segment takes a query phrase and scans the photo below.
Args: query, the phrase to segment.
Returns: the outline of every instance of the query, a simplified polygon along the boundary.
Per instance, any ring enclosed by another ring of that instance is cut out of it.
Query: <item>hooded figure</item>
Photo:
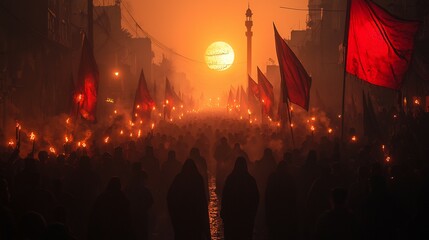
[[[241,239],[243,240],[252,239],[254,223],[259,202],[259,194],[255,179],[249,174],[245,158],[239,157],[236,161],[233,171],[227,178],[224,188],[222,198],[221,215],[224,225],[224,232],[225,240],[234,240]]]
[[[296,200],[296,187],[293,179],[288,172],[288,166],[286,161],[281,161],[278,166],[275,172],[270,175],[267,185],[265,195],[265,200],[266,220],[269,233],[269,239],[273,240],[282,239],[297,239],[297,233],[298,226],[297,224],[298,216]]]
[[[174,231],[176,240],[197,240],[210,239],[210,232],[207,201],[205,192],[203,179],[192,159],[186,160],[180,173],[175,177],[167,195],[167,200],[168,208]]]
[[[121,189],[121,183],[119,177],[113,177],[109,182],[106,189],[97,199],[94,205],[91,216],[88,232],[88,240],[97,239],[132,239],[133,235],[132,230],[129,212],[129,201]]]

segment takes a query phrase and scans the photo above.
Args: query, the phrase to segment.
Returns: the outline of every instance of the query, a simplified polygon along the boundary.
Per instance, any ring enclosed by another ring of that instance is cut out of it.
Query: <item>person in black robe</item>
[[[208,212],[208,208],[203,179],[192,159],[186,160],[180,173],[175,178],[169,189],[167,196],[167,203],[169,212],[175,235],[175,240],[204,240],[211,239]]]
[[[92,212],[88,229],[88,240],[103,239],[107,240],[112,239],[133,239],[133,235],[131,225],[129,209],[129,201],[121,189],[121,183],[119,177],[112,177],[106,189],[97,199],[94,205]]]
[[[247,240],[252,239],[253,233],[254,223],[259,202],[259,194],[255,179],[249,174],[245,158],[239,157],[236,161],[233,171],[227,178],[223,191],[220,214],[224,224],[224,232],[225,240]]]
[[[270,175],[267,185],[265,195],[266,199],[265,203],[266,215],[266,220],[269,233],[269,239],[273,240],[282,239],[297,239],[298,222],[297,224],[298,216],[296,198],[296,187],[293,179],[288,172],[288,165],[285,161],[281,161],[278,166],[275,172]]]

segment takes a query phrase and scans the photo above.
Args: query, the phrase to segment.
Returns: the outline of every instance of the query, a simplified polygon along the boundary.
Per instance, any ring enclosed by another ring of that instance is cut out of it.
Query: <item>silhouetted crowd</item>
[[[155,132],[137,141],[125,141],[118,144],[93,144],[87,148],[82,147],[66,155],[54,155],[45,151],[39,151],[37,156],[19,157],[25,155],[12,148],[2,148],[0,171],[0,239],[160,239],[195,240],[222,238],[226,240],[273,239],[429,239],[429,153],[428,134],[429,122],[426,115],[405,119],[403,123],[393,126],[384,142],[379,139],[340,142],[335,136],[312,136],[308,133],[294,133],[307,136],[304,142],[295,148],[291,147],[289,132],[266,126],[252,125],[245,121],[210,117],[191,119],[180,124],[160,123]],[[215,195],[219,200],[218,210],[209,208],[212,197],[210,184],[215,184]],[[216,211],[216,217],[221,219],[223,225],[218,229],[214,228],[210,211]]]

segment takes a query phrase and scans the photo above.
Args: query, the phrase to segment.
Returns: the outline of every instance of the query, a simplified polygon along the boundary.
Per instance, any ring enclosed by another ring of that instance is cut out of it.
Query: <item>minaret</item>
[[[246,12],[246,18],[245,25],[247,29],[246,33],[247,41],[247,74],[250,75],[251,75],[252,63],[252,39],[253,33],[251,29],[253,25],[252,16],[253,14],[250,8],[250,4]]]

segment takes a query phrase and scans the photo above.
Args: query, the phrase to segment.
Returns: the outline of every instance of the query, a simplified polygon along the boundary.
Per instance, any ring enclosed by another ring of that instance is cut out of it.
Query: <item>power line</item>
[[[345,12],[345,10],[337,9],[328,9],[320,8],[308,9],[300,8],[296,8],[281,6],[280,8],[289,10],[302,11],[315,11],[332,12]]]
[[[144,35],[145,35],[153,41],[156,45],[165,50],[168,51],[173,54],[194,63],[205,64],[205,62],[204,62],[190,58],[181,54],[170,48],[166,45],[162,43],[162,42],[158,40],[142,28],[140,25],[131,13],[128,7],[124,4],[122,4],[122,5],[128,14],[132,19],[135,23],[138,29],[140,29]]]

